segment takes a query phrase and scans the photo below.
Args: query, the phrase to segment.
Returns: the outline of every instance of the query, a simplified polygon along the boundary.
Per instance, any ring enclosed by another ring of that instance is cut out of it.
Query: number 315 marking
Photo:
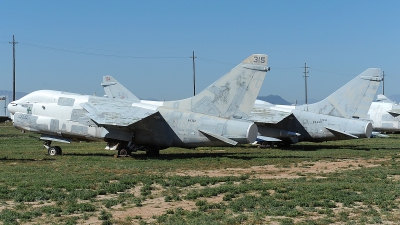
[[[265,63],[266,61],[266,57],[254,56],[254,61],[252,62],[257,63]]]

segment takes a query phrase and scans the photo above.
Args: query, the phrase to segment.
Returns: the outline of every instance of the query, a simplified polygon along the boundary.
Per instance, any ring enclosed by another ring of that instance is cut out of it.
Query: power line
[[[218,60],[211,59],[202,57],[195,57],[202,60],[211,62],[221,64],[234,65],[238,65],[236,64],[231,62],[227,62]]]
[[[186,56],[126,56],[115,54],[105,54],[101,53],[87,52],[83,51],[73,50],[58,48],[51,47],[38,45],[27,43],[21,42],[20,44],[32,47],[49,50],[55,51],[72,53],[79,54],[91,55],[102,56],[110,57],[125,58],[147,59],[157,59],[155,58],[162,59],[170,59],[185,58],[189,58]]]

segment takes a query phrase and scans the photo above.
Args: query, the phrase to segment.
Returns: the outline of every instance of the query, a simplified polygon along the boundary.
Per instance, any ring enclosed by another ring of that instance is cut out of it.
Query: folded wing
[[[102,125],[123,126],[128,126],[137,122],[145,118],[158,112],[157,107],[158,106],[154,106],[140,103],[133,103],[129,101],[109,101],[109,99],[102,99],[98,98],[85,103],[81,103],[81,105],[84,109],[88,111],[87,116],[98,124]]]
[[[253,121],[257,124],[261,124],[265,123],[272,124],[276,124],[283,120],[291,115],[292,115],[291,110],[292,109],[278,108],[272,105],[259,104],[255,103],[250,115],[249,120]],[[257,101],[260,102],[262,101]]]

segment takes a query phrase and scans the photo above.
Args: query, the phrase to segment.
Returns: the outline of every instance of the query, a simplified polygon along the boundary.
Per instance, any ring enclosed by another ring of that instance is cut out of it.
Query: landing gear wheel
[[[62,150],[61,147],[57,146],[53,146],[55,147],[50,147],[48,150],[48,154],[51,156],[60,155],[62,154]]]
[[[50,147],[48,150],[48,154],[51,156],[53,156],[57,155],[57,151],[55,147]]]
[[[118,151],[118,156],[121,157],[125,157],[129,156],[129,154],[127,150],[125,149],[121,149],[119,150]]]
[[[62,155],[62,151],[61,147],[57,146],[54,146],[54,147],[56,150],[56,154],[58,155]]]

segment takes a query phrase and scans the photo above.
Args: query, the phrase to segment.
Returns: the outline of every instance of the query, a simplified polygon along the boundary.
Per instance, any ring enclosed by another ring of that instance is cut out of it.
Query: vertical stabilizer
[[[297,109],[328,115],[346,118],[368,118],[367,114],[379,86],[381,80],[380,69],[376,68],[369,68],[326,98],[319,102],[307,105],[296,106]]]
[[[164,102],[164,106],[174,108],[215,116],[226,118],[247,118],[253,106],[267,72],[269,69],[267,65],[268,56],[263,54],[253,54],[238,65],[225,75],[198,94],[193,97],[184,100]]]
[[[127,89],[115,79],[112,76],[108,75],[107,76],[103,76],[103,83],[100,84],[104,87],[105,94],[106,94],[108,98],[123,99],[127,99],[135,101],[140,101],[138,98]]]

